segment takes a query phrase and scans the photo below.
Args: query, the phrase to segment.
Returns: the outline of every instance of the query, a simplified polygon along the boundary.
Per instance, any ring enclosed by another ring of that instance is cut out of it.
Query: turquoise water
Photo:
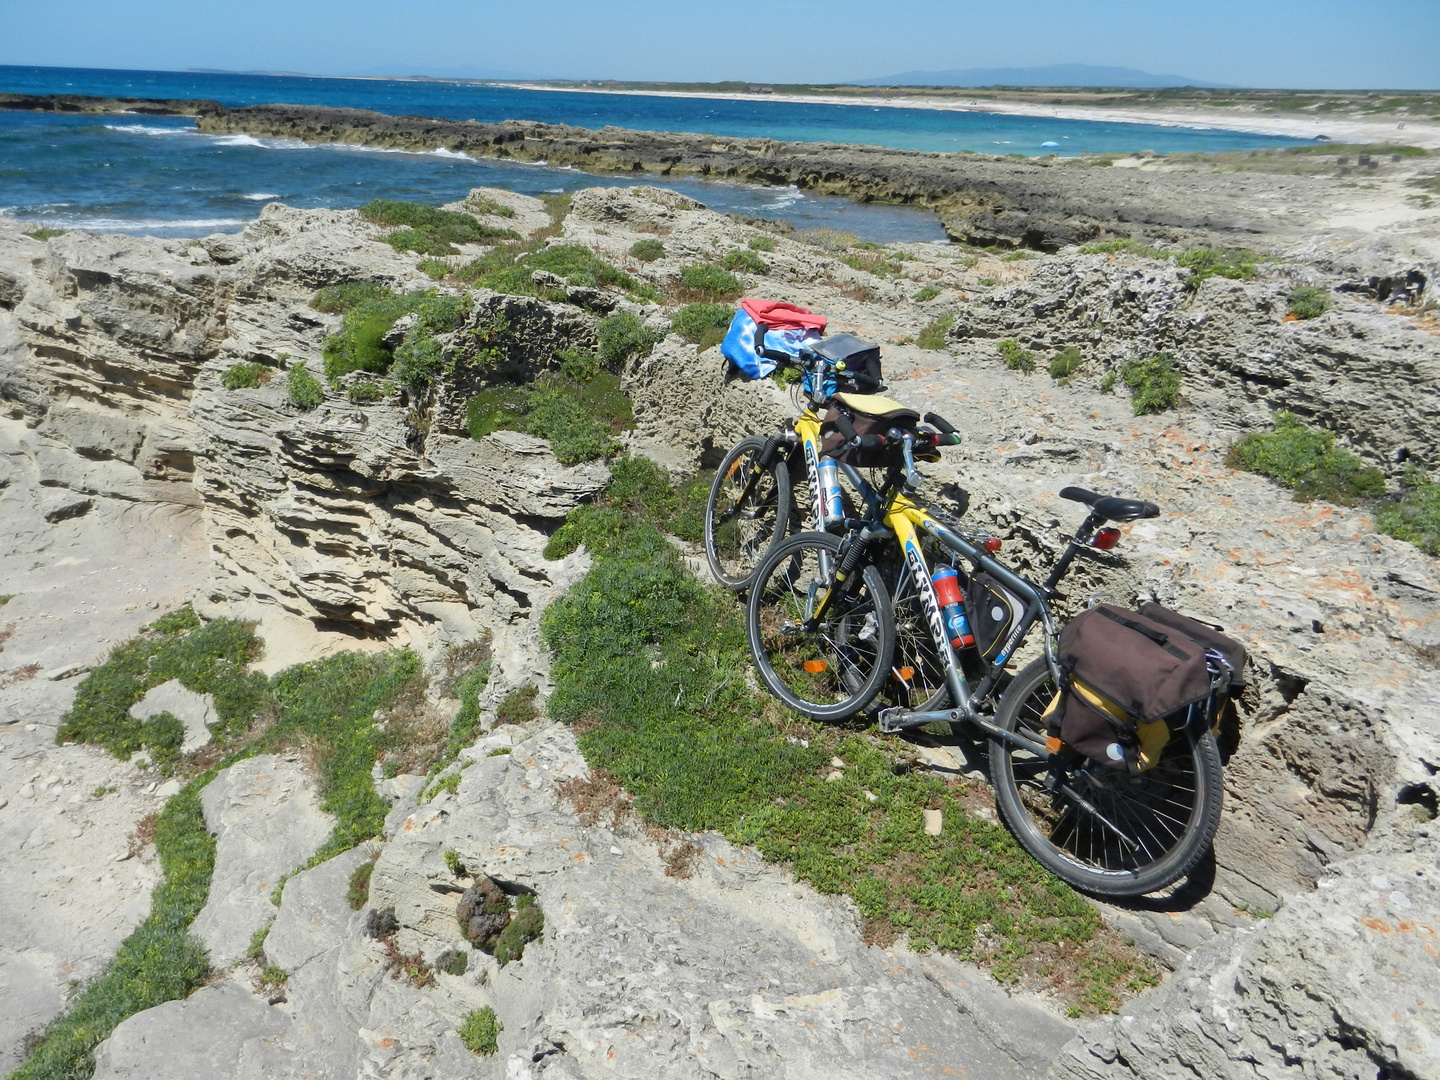
[[[0,214],[57,227],[181,236],[238,230],[272,199],[298,206],[353,206],[381,197],[443,202],[460,198],[473,186],[494,186],[532,194],[628,181],[539,166],[474,160],[440,151],[428,154],[307,145],[286,140],[200,135],[188,119],[155,117],[92,117],[0,112]],[[232,107],[265,102],[365,108],[381,112],[486,121],[525,119],[595,128],[607,125],[804,141],[863,143],[907,149],[1040,155],[1151,150],[1160,153],[1240,150],[1291,144],[1300,140],[1218,131],[899,108],[536,91],[451,82],[339,79],[0,66],[0,92],[213,99]],[[665,181],[717,210],[791,220],[799,228],[834,227],[877,241],[944,239],[934,214],[912,208],[868,206],[783,188]]]

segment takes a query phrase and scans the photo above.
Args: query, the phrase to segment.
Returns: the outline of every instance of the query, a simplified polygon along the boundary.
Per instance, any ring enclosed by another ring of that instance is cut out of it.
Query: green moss
[[[37,228],[23,231],[25,235],[42,242],[49,239],[65,235],[68,230],[45,227]]]
[[[1070,375],[1084,363],[1084,358],[1078,347],[1068,346],[1049,361],[1049,371],[1052,378],[1063,385],[1068,383]]]
[[[520,430],[550,440],[556,459],[566,464],[611,456],[618,447],[612,436],[633,424],[630,400],[621,390],[619,377],[606,372],[598,372],[583,384],[561,377],[544,377],[531,387],[503,383],[483,389],[468,401],[466,414],[467,432],[478,440],[497,430]]]
[[[634,243],[628,251],[631,256],[646,262],[652,262],[664,257],[665,251],[663,243],[657,239],[642,239]]]
[[[681,291],[689,298],[714,302],[732,301],[740,296],[743,291],[742,283],[728,270],[712,264],[693,264],[683,268],[680,277]]]
[[[921,349],[934,350],[946,348],[948,332],[954,327],[957,318],[953,313],[936,318],[922,329],[916,339],[916,343]]]
[[[474,395],[467,404],[466,415],[466,424],[468,435],[477,441],[497,430],[524,430],[524,423],[530,398],[529,390],[521,386],[506,383],[490,387]]]
[[[749,250],[736,248],[727,252],[723,258],[721,265],[727,270],[762,275],[768,273],[768,266],[763,259]]]
[[[230,366],[222,375],[222,384],[226,390],[234,390],[242,388],[256,388],[269,381],[272,369],[257,363],[240,362]]]
[[[1357,456],[1335,446],[1334,432],[1310,427],[1289,411],[1275,413],[1273,432],[1253,433],[1239,440],[1228,453],[1226,462],[1230,467],[1258,473],[1294,490],[1297,502],[1321,499],[1349,506],[1360,499],[1379,497],[1384,494],[1384,478],[1379,469],[1365,466]]]
[[[167,803],[156,820],[155,845],[164,877],[152,895],[150,915],[124,940],[108,968],[73,1000],[66,1013],[47,1026],[28,1061],[12,1072],[8,1080],[88,1080],[94,1069],[93,1049],[129,1016],[172,1000],[184,999],[202,983],[210,968],[203,945],[187,931],[207,899],[215,855],[215,842],[205,825],[199,792],[213,777],[213,771],[193,781]]]
[[[429,255],[449,255],[458,253],[455,244],[488,242],[519,239],[513,230],[484,225],[476,220],[471,214],[444,210],[430,205],[398,200],[375,200],[360,208],[361,217],[377,225],[401,227],[385,239],[398,251],[409,251]]]
[[[319,406],[324,400],[324,390],[319,380],[314,377],[302,361],[294,361],[287,372],[287,397],[291,404],[305,411],[311,410]]]
[[[722,341],[737,310],[731,305],[708,303],[692,303],[679,308],[671,317],[671,330],[703,350],[718,344]]]
[[[937,298],[941,293],[941,289],[934,285],[926,285],[916,292],[912,299],[916,302],[925,302]]]
[[[749,239],[747,245],[750,249],[755,251],[772,252],[775,250],[775,243],[773,239],[767,236],[757,236]]]
[[[1440,483],[1429,482],[1423,469],[1413,467],[1405,469],[1400,498],[1383,505],[1376,511],[1376,524],[1381,532],[1413,544],[1431,556],[1440,557]]]
[[[663,337],[663,333],[646,326],[635,314],[628,312],[617,312],[602,319],[597,328],[598,355],[603,366],[611,371],[618,371],[622,365],[634,357],[647,355],[650,351]]]
[[[1023,349],[1015,340],[1001,340],[997,345],[997,349],[1007,369],[1018,371],[1027,375],[1033,372],[1035,368],[1035,358],[1033,353]]]
[[[471,1052],[481,1056],[493,1055],[499,1050],[498,1037],[504,1026],[498,1020],[492,1007],[488,1005],[469,1013],[457,1032],[462,1042]]]
[[[1169,354],[1161,353],[1145,359],[1137,358],[1125,361],[1119,370],[1119,379],[1131,390],[1133,411],[1136,416],[1156,413],[1173,408],[1177,400],[1181,382],[1181,376]]]
[[[1287,300],[1289,313],[1302,321],[1312,319],[1325,313],[1330,308],[1330,298],[1328,292],[1322,288],[1311,286],[1301,286],[1290,291]]]
[[[522,958],[527,943],[540,938],[544,928],[544,918],[542,910],[530,894],[522,894],[516,898],[513,916],[494,944],[493,955],[501,967]]]

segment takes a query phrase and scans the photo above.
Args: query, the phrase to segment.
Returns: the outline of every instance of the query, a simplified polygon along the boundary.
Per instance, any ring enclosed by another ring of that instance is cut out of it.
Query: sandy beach
[[[902,98],[832,94],[761,94],[730,92],[700,92],[621,90],[580,87],[557,87],[537,83],[505,82],[492,84],[517,89],[577,93],[823,104],[1005,114],[1100,122],[1111,122],[1226,130],[1308,139],[1324,136],[1338,143],[1401,143],[1433,150],[1440,149],[1440,122],[1413,120],[1402,123],[1389,119],[1370,119],[1354,115],[1313,117],[1290,114],[1264,114],[1248,110],[1192,107],[1155,109],[1073,106],[973,100],[967,101],[918,94]]]

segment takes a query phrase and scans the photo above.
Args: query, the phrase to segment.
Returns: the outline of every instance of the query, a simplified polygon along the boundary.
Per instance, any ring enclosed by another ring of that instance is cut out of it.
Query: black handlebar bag
[[[1169,717],[1198,703],[1222,701],[1242,687],[1246,656],[1244,646],[1210,627],[1151,602],[1138,612],[1106,604],[1090,608],[1066,626],[1060,636],[1059,659],[1069,676],[1069,688],[1059,710],[1059,738],[1071,748],[1110,767],[1143,771],[1154,766],[1170,736]]]

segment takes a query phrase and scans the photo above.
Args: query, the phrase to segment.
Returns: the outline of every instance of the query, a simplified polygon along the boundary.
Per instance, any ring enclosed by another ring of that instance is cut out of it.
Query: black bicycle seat
[[[1155,504],[1145,501],[1100,495],[1077,487],[1065,487],[1058,493],[1061,498],[1082,503],[1088,505],[1092,511],[1108,520],[1120,522],[1160,516],[1160,508]]]

